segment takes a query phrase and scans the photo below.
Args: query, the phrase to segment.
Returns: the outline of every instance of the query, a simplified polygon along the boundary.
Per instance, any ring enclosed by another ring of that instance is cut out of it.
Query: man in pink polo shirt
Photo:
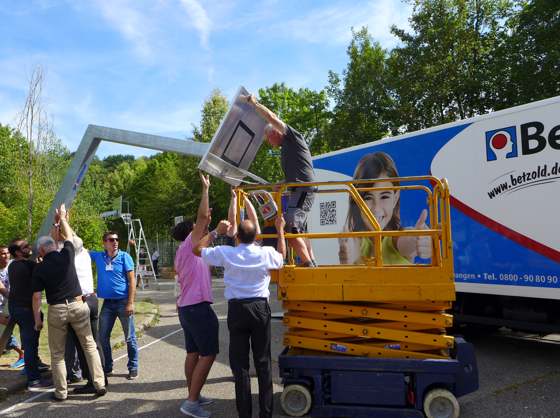
[[[209,177],[201,173],[202,195],[198,211],[196,222],[188,221],[182,222],[175,226],[172,232],[173,238],[182,242],[177,250],[175,258],[175,270],[177,274],[180,291],[177,303],[180,322],[184,332],[186,349],[185,372],[187,383],[187,398],[181,405],[180,410],[183,414],[197,418],[207,418],[211,414],[201,407],[214,401],[199,395],[219,350],[219,341],[218,337],[219,325],[217,317],[211,306],[213,301],[211,283],[211,277],[209,268],[202,259],[193,254],[193,249],[201,238],[206,234],[210,219],[209,199],[208,194],[210,183]],[[212,230],[213,237],[217,236]]]

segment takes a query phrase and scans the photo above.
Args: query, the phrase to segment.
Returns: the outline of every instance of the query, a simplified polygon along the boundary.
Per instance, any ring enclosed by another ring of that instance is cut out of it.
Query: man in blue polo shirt
[[[128,355],[128,379],[132,380],[138,377],[138,347],[135,333],[134,318],[135,281],[133,260],[129,254],[119,250],[117,232],[109,231],[103,235],[104,252],[91,251],[90,256],[96,264],[98,279],[98,296],[104,299],[99,318],[99,337],[105,358],[104,371],[108,377],[113,371],[113,363],[110,339],[111,333],[117,318],[120,320],[126,339]]]

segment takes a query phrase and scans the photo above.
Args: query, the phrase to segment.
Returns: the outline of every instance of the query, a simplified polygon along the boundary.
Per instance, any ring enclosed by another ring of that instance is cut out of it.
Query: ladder
[[[128,230],[127,252],[131,252],[131,242],[135,243],[132,247],[135,264],[135,276],[142,290],[149,286],[149,280],[152,278],[158,291],[160,288],[158,279],[154,269],[148,244],[146,239],[141,220],[139,218],[133,219],[130,213],[123,213],[121,216]]]

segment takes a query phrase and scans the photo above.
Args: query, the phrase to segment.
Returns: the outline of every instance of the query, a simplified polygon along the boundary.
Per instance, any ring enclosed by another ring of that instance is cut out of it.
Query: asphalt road
[[[140,377],[132,382],[126,380],[126,352],[122,350],[115,354],[115,376],[110,379],[109,393],[103,398],[93,399],[91,395],[70,395],[65,403],[53,403],[46,394],[31,394],[27,392],[12,396],[0,405],[0,414],[12,417],[118,417],[129,416],[162,418],[183,416],[178,409],[185,396],[185,383],[183,371],[184,353],[184,340],[175,312],[171,284],[164,284],[161,291],[144,290],[139,297],[149,297],[159,302],[161,315],[159,324],[146,332],[140,340]],[[480,390],[460,399],[462,418],[517,418],[560,417],[560,398],[557,394],[560,383],[559,345],[509,339],[500,336],[482,335],[472,335],[467,338],[475,344],[480,376]],[[217,401],[209,408],[213,417],[235,417],[234,388],[227,359],[228,335],[225,319],[227,305],[223,299],[223,287],[219,280],[214,280],[215,303],[214,307],[220,319],[220,346],[222,351],[212,369],[203,393]],[[273,321],[273,360],[281,351],[282,325],[280,321]],[[275,417],[283,417],[280,410],[279,399],[282,387],[279,383],[277,365],[275,360],[273,364],[275,376]],[[258,411],[256,378],[252,378],[255,417]],[[273,301],[273,311],[280,311],[278,303]]]

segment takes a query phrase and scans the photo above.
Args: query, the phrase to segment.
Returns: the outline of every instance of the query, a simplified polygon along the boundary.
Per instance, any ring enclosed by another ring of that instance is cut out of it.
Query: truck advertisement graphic
[[[352,179],[357,171],[357,165],[366,155],[388,155],[401,176],[432,175],[439,178],[447,178],[450,184],[452,208],[452,234],[454,246],[455,278],[458,292],[551,299],[560,299],[560,96],[541,101],[449,124],[341,150],[314,157],[314,165],[318,181],[343,180]],[[343,231],[348,221],[348,198],[318,193],[310,220],[310,231],[333,232]],[[422,199],[409,198],[402,192],[400,200],[400,227],[417,227],[426,206]],[[343,242],[335,245],[327,240],[316,240],[312,243],[318,263],[339,263],[341,252],[350,251]]]

